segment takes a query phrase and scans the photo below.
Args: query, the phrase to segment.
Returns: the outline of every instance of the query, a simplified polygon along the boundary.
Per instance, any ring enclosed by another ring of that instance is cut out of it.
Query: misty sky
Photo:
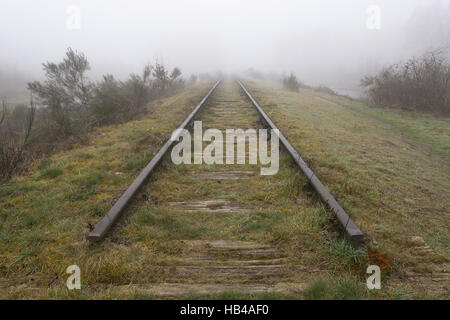
[[[103,0],[70,1],[58,0],[0,0],[2,16],[0,20],[0,71],[17,72],[32,78],[42,78],[42,61],[60,61],[67,47],[71,47],[85,53],[91,64],[91,77],[98,78],[101,74],[110,73],[122,78],[132,72],[138,72],[144,64],[158,59],[171,67],[179,66],[185,74],[216,71],[237,72],[251,67],[266,72],[294,72],[307,83],[317,84],[358,83],[360,74],[373,72],[382,66],[432,47],[450,45],[450,0],[402,0],[282,1],[211,1],[183,1],[179,0],[151,1],[129,0],[125,1]],[[366,24],[368,16],[366,11],[369,5],[377,5],[380,9],[380,30],[370,30]],[[69,29],[67,25],[70,15],[67,11],[72,4],[80,8],[80,29]]]

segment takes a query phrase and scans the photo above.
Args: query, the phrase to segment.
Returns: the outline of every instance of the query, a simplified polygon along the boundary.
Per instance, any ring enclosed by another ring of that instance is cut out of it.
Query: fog
[[[110,73],[120,78],[140,70],[145,63],[153,63],[156,59],[170,67],[179,66],[185,76],[194,73],[222,71],[229,73],[240,72],[250,67],[263,72],[287,73],[292,71],[305,83],[315,85],[319,84],[352,89],[357,87],[361,76],[375,72],[383,66],[425,51],[450,45],[450,0],[409,0],[275,1],[213,1],[202,0],[190,1],[88,0],[84,1],[42,0],[1,0],[0,39],[0,95],[14,94],[14,88],[29,81],[43,78],[42,63],[46,61],[60,61],[68,46],[85,53],[91,64],[90,77],[98,80],[102,74]]]

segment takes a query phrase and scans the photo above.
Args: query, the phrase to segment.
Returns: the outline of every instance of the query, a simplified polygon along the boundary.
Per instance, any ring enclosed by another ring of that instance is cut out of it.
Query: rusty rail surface
[[[304,173],[311,184],[320,196],[321,200],[333,211],[349,237],[353,241],[360,242],[364,242],[364,234],[356,225],[341,206],[339,204],[304,161],[295,149],[263,110],[239,80],[237,81],[240,86],[269,127],[274,130],[278,130],[280,141]]]
[[[163,146],[144,169],[143,169],[135,180],[123,194],[105,216],[100,220],[92,231],[88,234],[87,239],[91,241],[97,241],[103,239],[108,231],[116,222],[132,198],[154,170],[172,145],[174,141],[178,140],[182,130],[176,130],[171,137]],[[192,121],[204,104],[219,84],[221,80],[218,80],[196,107],[184,121],[178,129],[185,129]]]

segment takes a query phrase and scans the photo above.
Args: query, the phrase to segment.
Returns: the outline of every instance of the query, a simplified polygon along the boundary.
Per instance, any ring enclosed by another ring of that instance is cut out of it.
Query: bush
[[[291,76],[285,77],[283,79],[283,86],[287,89],[293,91],[298,92],[300,87],[306,87],[303,83],[299,82],[296,77],[292,72],[290,75]]]
[[[172,71],[169,78],[169,85],[171,90],[174,91],[180,90],[180,89],[184,88],[185,82],[184,84],[184,80],[180,78],[181,74],[181,70],[179,68],[175,67]]]
[[[188,82],[189,85],[193,85],[197,83],[198,79],[198,76],[194,74],[192,74],[189,79]]]
[[[152,91],[151,86],[151,82],[150,78],[152,67],[148,65],[145,66],[143,71],[142,76],[135,74],[131,74],[127,80],[122,84],[121,93],[125,100],[125,104],[124,107],[125,111],[128,115],[127,120],[137,115],[144,108],[146,103],[156,98],[156,94]]]
[[[145,66],[142,76],[135,74],[131,74],[125,82],[118,81],[111,75],[107,75],[103,77],[103,81],[99,83],[95,86],[94,92],[91,104],[91,111],[96,125],[100,125],[127,121],[135,117],[143,111],[147,102],[151,101],[153,97],[150,79],[151,66]]]
[[[48,127],[55,131],[53,135],[66,137],[75,135],[81,137],[89,129],[94,126],[130,120],[140,113],[145,109],[145,104],[168,93],[172,93],[184,87],[184,81],[181,77],[181,72],[180,68],[174,68],[169,76],[167,67],[157,62],[154,67],[146,65],[143,70],[142,75],[132,74],[124,82],[116,80],[112,75],[105,75],[102,81],[96,84],[89,81],[85,74],[91,68],[87,59],[84,55],[69,48],[64,59],[61,63],[52,63],[48,62],[43,64],[46,77],[45,83],[37,82],[29,83],[29,88],[38,95],[40,103],[45,107],[48,118],[53,122]]]
[[[118,81],[111,75],[104,76],[103,81],[99,83],[95,86],[91,103],[91,112],[95,122],[98,125],[127,121],[135,117],[145,111],[145,105],[149,102],[162,96],[168,93],[172,93],[183,88],[185,83],[181,76],[181,70],[175,67],[169,76],[166,68],[162,65],[157,63],[154,68],[149,65],[145,66],[142,75],[131,74],[125,82]],[[151,76],[156,77],[151,80]]]
[[[426,54],[419,58],[413,58],[402,64],[396,64],[384,69],[377,76],[367,76],[361,80],[361,85],[367,89],[368,95],[371,102],[376,105],[384,107],[386,106],[398,108],[439,113],[450,114],[450,66],[441,52],[432,52]]]
[[[322,85],[320,86],[316,86],[318,87],[314,88],[316,91],[331,95],[337,95],[335,91],[328,87]]]
[[[28,88],[37,95],[41,107],[36,109],[32,100],[30,108],[22,105],[17,106],[11,110],[7,110],[6,101],[3,102],[3,110],[0,115],[0,179],[8,178],[14,173],[25,167],[26,159],[30,159],[52,152],[64,146],[71,145],[73,139],[82,143],[87,142],[87,133],[92,127],[131,120],[146,110],[147,103],[158,98],[184,88],[185,82],[181,77],[182,71],[178,68],[174,68],[170,74],[164,65],[156,63],[154,67],[146,64],[141,75],[132,74],[124,81],[118,81],[111,75],[107,75],[98,83],[93,83],[87,78],[86,74],[90,67],[88,60],[83,54],[69,48],[62,62],[58,63],[47,62],[43,64],[46,77],[44,82],[36,81],[28,84]],[[52,169],[43,176],[52,177]]]
[[[113,75],[107,75],[103,77],[103,81],[96,86],[94,90],[94,96],[91,105],[91,112],[98,125],[102,125],[117,122],[122,114],[125,112],[125,99],[123,96],[120,82],[114,79]]]
[[[86,73],[90,68],[89,63],[84,55],[69,48],[62,62],[57,64],[48,62],[43,64],[44,70],[46,75],[46,79],[44,83],[36,81],[28,84],[29,89],[36,93],[39,98],[39,102],[49,108],[51,118],[54,122],[56,126],[58,135],[68,136],[73,135],[80,136],[84,133],[84,129],[89,125],[88,116],[88,110],[92,95],[93,84],[89,82],[86,77]]]
[[[21,170],[25,161],[29,147],[29,142],[35,117],[35,112],[36,110],[32,100],[30,103],[30,107],[23,109],[23,106],[20,106],[20,112],[24,112],[19,117],[19,118],[23,117],[23,123],[17,123],[17,113],[14,112],[17,108],[13,110],[12,117],[8,114],[7,104],[5,100],[1,102],[3,107],[0,119],[0,136],[2,137],[0,141],[0,180],[7,179],[14,173]]]
[[[153,70],[152,74],[155,79],[154,84],[153,82],[153,87],[158,94],[160,95],[164,95],[168,86],[169,82],[168,72],[166,68],[162,65],[157,62],[154,67]]]

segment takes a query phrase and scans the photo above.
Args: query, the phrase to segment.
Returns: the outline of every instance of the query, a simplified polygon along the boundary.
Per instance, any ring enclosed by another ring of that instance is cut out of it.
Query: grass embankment
[[[331,216],[314,195],[305,178],[285,152],[281,154],[279,173],[273,176],[259,176],[259,165],[201,166],[176,166],[169,161],[164,161],[127,211],[119,224],[102,243],[91,245],[85,239],[90,225],[94,225],[105,213],[176,127],[206,92],[206,86],[149,105],[150,115],[141,120],[96,131],[90,146],[60,153],[37,165],[28,176],[15,178],[1,188],[1,282],[0,297],[5,298],[121,298],[149,299],[156,298],[144,286],[164,282],[167,277],[167,270],[184,263],[196,249],[195,244],[216,239],[243,240],[274,245],[294,269],[285,275],[293,282],[304,284],[311,283],[320,277],[345,276],[340,282],[331,281],[314,284],[308,291],[291,294],[250,294],[243,292],[225,292],[215,295],[192,294],[187,298],[315,298],[325,290],[337,293],[327,296],[349,298],[356,296],[347,286],[359,287],[356,297],[363,298],[368,295],[361,281],[354,279],[355,267],[363,257],[363,253],[351,247],[332,226]],[[213,97],[210,111],[200,114],[205,126],[224,129],[230,127],[259,128],[258,115],[236,85],[224,84]],[[246,209],[241,213],[186,212],[169,206],[169,202],[221,199]],[[202,179],[199,174],[217,170],[229,170],[256,171],[255,175],[247,179],[222,181]],[[65,269],[73,263],[81,268],[82,290],[68,291],[65,287]],[[215,279],[206,274],[202,281],[214,283]],[[222,111],[232,112],[228,115],[218,116]]]
[[[383,123],[364,114],[353,105],[346,108],[325,103],[302,93],[293,93],[269,86],[251,84],[249,89],[355,221],[371,238],[373,247],[385,254],[392,267],[384,270],[381,292],[368,292],[364,283],[364,269],[369,259],[383,260],[383,254],[367,257],[365,253],[350,246],[333,228],[330,213],[323,208],[299,171],[286,154],[281,153],[280,170],[276,176],[224,181],[199,180],[197,173],[218,168],[204,166],[176,166],[166,160],[132,205],[119,225],[103,243],[91,245],[85,239],[90,227],[101,218],[163,143],[208,90],[208,86],[198,87],[149,105],[149,115],[142,119],[121,125],[102,128],[93,133],[90,145],[59,153],[36,165],[27,176],[14,178],[0,188],[0,298],[120,298],[151,299],[156,297],[144,289],[145,285],[164,281],[166,268],[176,265],[187,249],[184,241],[213,239],[249,240],[275,244],[286,255],[289,264],[305,266],[296,280],[312,283],[306,290],[293,295],[232,292],[205,296],[193,294],[189,298],[228,298],[269,299],[302,298],[312,299],[433,297],[433,291],[425,292],[410,283],[403,270],[410,267],[427,268],[410,255],[409,236],[421,236],[436,251],[448,258],[448,237],[449,171],[420,148],[410,144]],[[169,206],[167,202],[221,198],[251,210],[242,214],[187,213]],[[67,291],[65,269],[72,264],[80,265],[82,273],[82,290]],[[235,107],[244,122],[257,129],[257,116],[251,108],[245,109],[246,99],[237,99]],[[209,112],[199,116],[209,128],[221,126]],[[239,170],[256,170],[252,166],[244,165]],[[228,101],[221,106],[230,107]]]
[[[120,244],[109,243],[118,250],[107,251],[103,246],[92,246],[85,238],[91,228],[110,208],[114,202],[170,136],[171,132],[183,121],[209,89],[209,84],[190,88],[174,96],[150,103],[147,107],[149,112],[144,118],[119,125],[105,127],[95,130],[91,135],[89,145],[58,153],[36,164],[26,176],[15,177],[0,186],[0,298],[9,298],[52,296],[52,285],[59,284],[62,289],[66,279],[65,270],[69,265],[78,264],[83,271],[83,277],[89,282],[89,277],[113,277],[119,270],[113,268],[120,260],[124,265],[133,260],[133,251],[125,248],[120,252]],[[40,288],[49,288],[49,292],[34,292],[25,288],[34,286]],[[63,296],[69,293],[63,290]]]
[[[402,282],[406,289],[416,293],[418,297],[434,294],[434,286],[439,279],[431,279],[448,263],[450,236],[449,228],[450,204],[450,170],[448,166],[450,139],[450,119],[417,114],[407,114],[402,112],[370,108],[360,103],[341,97],[327,95],[310,90],[301,90],[297,94],[266,83],[247,82],[252,94],[310,165],[322,181],[336,197],[362,230],[368,234],[372,247],[386,255],[391,268],[385,284],[395,287],[396,292],[405,292],[397,284]],[[422,237],[435,253],[419,254],[421,240],[413,237]],[[412,282],[410,272],[420,272],[429,283]],[[311,95],[326,98],[338,104],[331,104],[316,98]],[[448,286],[448,280],[443,286]]]
[[[450,117],[435,115],[428,113],[423,113],[393,109],[369,107],[363,103],[356,100],[351,100],[344,97],[331,95],[309,91],[312,94],[317,95],[351,109],[383,122],[387,129],[391,129],[393,133],[402,137],[409,143],[415,147],[429,153],[435,160],[439,160],[439,158],[445,162],[450,166]]]

